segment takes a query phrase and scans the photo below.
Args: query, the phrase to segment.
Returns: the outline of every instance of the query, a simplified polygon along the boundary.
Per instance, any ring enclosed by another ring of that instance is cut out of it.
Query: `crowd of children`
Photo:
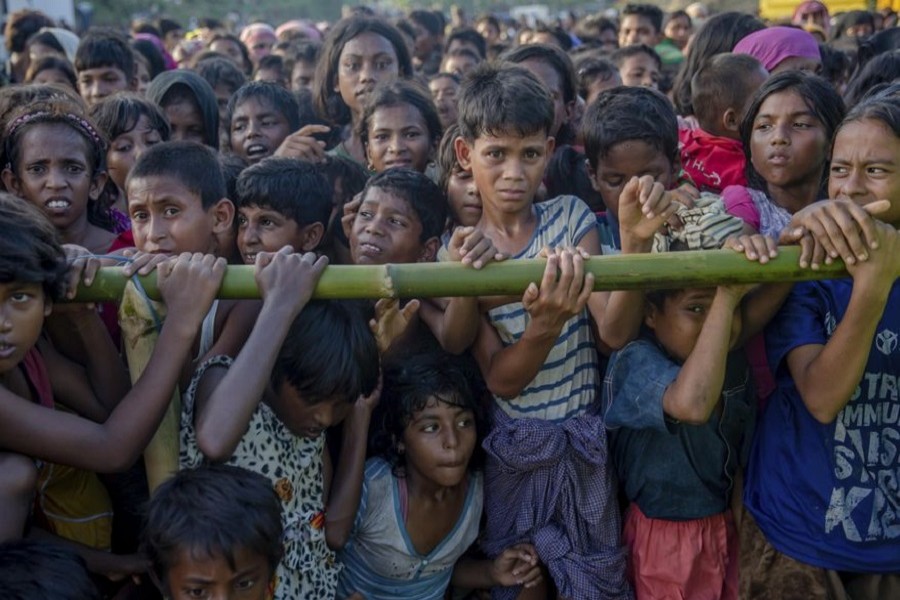
[[[0,91],[0,588],[13,599],[242,598],[292,600],[495,598],[879,599],[900,597],[900,88],[900,33],[894,15],[848,14],[832,23],[823,3],[801,2],[791,23],[769,23],[741,13],[702,14],[631,3],[618,14],[520,28],[488,14],[467,25],[464,14],[416,10],[395,21],[359,6],[333,25],[252,23],[236,34],[210,18],[188,34],[173,19],[133,23],[130,32],[94,28],[79,38],[37,11],[13,12],[6,25],[7,84]],[[598,292],[589,265],[598,255],[726,249],[764,265],[777,256],[779,244],[799,244],[803,270],[843,261],[849,277],[811,282]],[[327,266],[453,261],[473,269],[524,257],[545,259],[544,273],[518,296],[315,301],[312,294]],[[126,276],[154,274],[167,312],[146,368],[129,374],[118,303],[75,304],[76,289],[92,286],[100,266],[121,265]],[[178,471],[152,490],[141,458],[178,392]],[[260,301],[216,299],[227,264],[253,265]]]

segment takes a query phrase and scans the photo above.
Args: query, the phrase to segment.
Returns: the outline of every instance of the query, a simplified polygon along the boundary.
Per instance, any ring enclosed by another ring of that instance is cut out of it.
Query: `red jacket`
[[[688,173],[700,190],[718,194],[728,185],[737,185],[746,186],[745,165],[745,158],[742,145],[739,141],[724,137],[714,136],[701,129],[679,129],[680,150],[683,170]]]

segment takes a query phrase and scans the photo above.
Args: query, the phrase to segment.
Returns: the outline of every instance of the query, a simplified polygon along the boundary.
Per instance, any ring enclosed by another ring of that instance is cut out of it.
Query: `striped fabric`
[[[599,390],[600,381],[597,351],[590,325],[590,318],[586,309],[566,323],[558,339],[537,376],[518,397],[510,399],[495,398],[497,405],[509,416],[515,418],[531,418],[560,422],[584,412],[594,401]],[[573,196],[561,196],[554,199],[534,205],[537,221],[535,231],[527,247],[514,258],[536,258],[544,247],[576,246],[588,231],[596,227],[596,218],[584,202]],[[491,323],[497,331],[504,345],[510,345],[517,341],[524,332],[529,317],[521,302],[494,308],[488,314]]]

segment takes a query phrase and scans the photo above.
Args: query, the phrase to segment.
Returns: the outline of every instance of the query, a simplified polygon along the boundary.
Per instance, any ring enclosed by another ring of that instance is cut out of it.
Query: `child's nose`
[[[453,449],[457,447],[458,443],[458,433],[454,427],[449,427],[444,429],[443,447],[447,449]]]

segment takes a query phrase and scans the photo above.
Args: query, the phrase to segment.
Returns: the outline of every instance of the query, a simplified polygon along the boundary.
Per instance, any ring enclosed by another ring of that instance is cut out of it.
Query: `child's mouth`
[[[12,356],[16,349],[16,346],[6,343],[0,343],[0,359],[6,359]]]
[[[53,199],[45,202],[45,207],[50,210],[56,211],[67,210],[71,205],[71,201],[64,199]]]
[[[249,146],[248,145],[246,152],[248,159],[254,159],[261,158],[265,157],[268,153],[268,148],[263,145],[259,144],[254,144]]]
[[[363,254],[372,256],[376,255],[381,254],[382,250],[381,248],[372,244],[366,243],[361,243],[359,246],[360,252]]]

